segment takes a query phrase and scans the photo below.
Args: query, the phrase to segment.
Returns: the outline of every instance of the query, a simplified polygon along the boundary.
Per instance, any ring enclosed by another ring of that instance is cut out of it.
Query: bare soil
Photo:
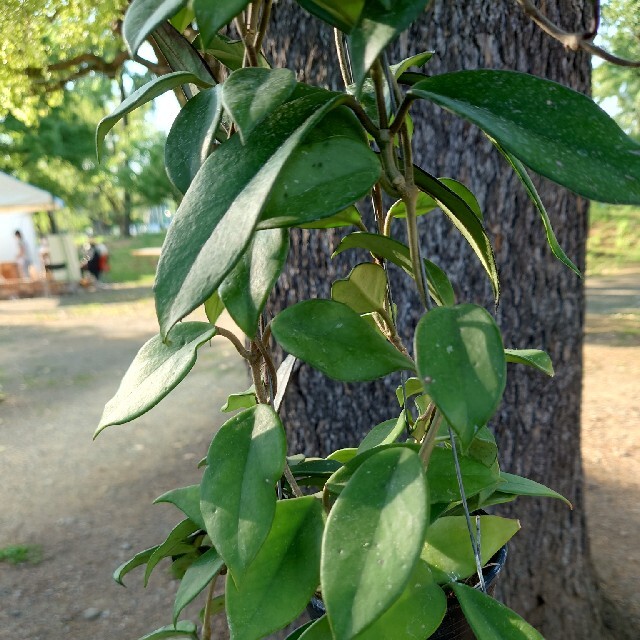
[[[0,640],[107,640],[138,637],[169,622],[177,583],[160,566],[144,590],[139,569],[126,578],[126,590],[112,582],[113,569],[138,551],[160,541],[181,517],[171,505],[152,505],[153,499],[168,489],[199,482],[198,464],[223,416],[217,411],[230,393],[248,386],[244,371],[229,344],[219,337],[201,349],[196,367],[170,398],[131,424],[106,430],[94,443],[91,438],[104,404],[113,394],[122,375],[142,343],[158,331],[149,290],[122,288],[59,298],[0,301],[0,503],[0,549],[16,544],[40,546],[43,552],[40,562],[14,565],[0,561]],[[640,274],[589,280],[589,311],[585,359],[583,453],[587,483],[587,508],[596,565],[608,594],[640,623],[640,550],[637,544],[640,512]],[[188,612],[194,620],[199,608],[194,604]]]

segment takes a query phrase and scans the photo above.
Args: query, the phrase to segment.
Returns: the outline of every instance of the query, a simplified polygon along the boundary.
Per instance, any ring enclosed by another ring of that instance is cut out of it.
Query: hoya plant
[[[343,92],[300,83],[289,69],[272,67],[261,46],[270,23],[271,0],[133,0],[126,14],[122,31],[132,54],[148,39],[172,70],[133,93],[97,127],[98,152],[107,133],[127,113],[169,89],[179,94],[182,108],[166,140],[166,170],[183,198],[163,246],[154,287],[159,333],[142,347],[103,414],[97,431],[132,421],[165,398],[193,368],[199,348],[217,334],[230,340],[251,371],[252,387],[230,396],[222,411],[234,414],[217,430],[202,465],[202,483],[176,489],[157,498],[180,509],[182,517],[163,542],[142,551],[114,572],[118,583],[135,567],[146,566],[144,580],[166,558],[181,582],[166,626],[144,637],[211,639],[213,617],[224,612],[233,640],[259,640],[295,622],[313,599],[314,618],[291,633],[290,640],[419,640],[436,637],[454,606],[459,606],[479,640],[540,638],[538,631],[487,593],[487,569],[505,555],[500,551],[519,528],[519,521],[487,514],[489,507],[525,496],[565,499],[553,490],[501,468],[495,439],[488,426],[505,390],[507,361],[533,367],[542,375],[554,375],[549,357],[542,351],[505,349],[495,319],[484,307],[457,300],[445,267],[420,256],[420,218],[439,208],[471,246],[499,301],[500,286],[493,252],[476,197],[454,177],[436,177],[413,162],[411,106],[417,100],[429,100],[482,129],[518,175],[538,210],[554,255],[577,272],[560,247],[526,167],[590,199],[640,204],[640,149],[592,100],[563,86],[526,74],[488,69],[428,75],[430,52],[390,63],[386,47],[425,10],[426,0],[297,0],[303,8],[335,29],[336,58],[344,81]],[[338,381],[357,382],[397,375],[398,416],[372,428],[361,442],[323,458],[309,458],[289,449],[279,411],[290,374],[298,359]],[[266,303],[287,259],[290,228],[340,229],[345,233],[334,252],[354,255],[352,272],[332,283],[330,299],[299,300],[273,317]],[[405,273],[403,286],[416,288],[423,310],[410,344],[403,341],[407,319],[398,316],[387,272],[396,267]],[[203,603],[200,623],[181,619],[185,607],[199,597]],[[238,327],[237,335],[215,324],[225,308]],[[208,321],[184,320],[203,307]],[[275,346],[289,354],[277,368]]]

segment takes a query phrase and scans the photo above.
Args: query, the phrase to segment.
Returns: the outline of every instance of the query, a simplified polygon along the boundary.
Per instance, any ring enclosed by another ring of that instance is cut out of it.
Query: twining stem
[[[428,467],[430,458],[436,443],[436,438],[443,418],[440,413],[435,413],[435,418],[432,419],[428,427],[422,442],[419,454],[426,472]]]
[[[345,89],[354,82],[351,77],[348,60],[347,58],[341,31],[334,27],[334,38],[336,49],[339,66]]]
[[[231,342],[238,352],[243,358],[247,360],[251,360],[252,356],[251,352],[246,349],[236,335],[230,331],[216,325],[216,332],[217,334],[226,338]]]
[[[247,30],[247,26],[243,18],[239,16],[234,20],[245,49],[245,57],[243,61],[243,66],[247,66],[245,63],[252,67],[258,67],[258,60],[256,52]]]
[[[371,71],[371,75],[374,86],[377,106],[380,129],[389,129],[389,123],[386,102],[384,73],[381,62],[377,60],[372,67]]]
[[[270,354],[263,341],[263,340],[258,337],[254,342],[258,350],[264,361],[270,380],[273,396],[277,395],[277,374],[276,369]]]
[[[291,488],[293,492],[296,497],[301,497],[304,495],[295,479],[289,465],[285,460],[284,475]]]
[[[256,36],[254,48],[259,55],[262,48],[263,41],[267,31],[271,15],[273,0],[264,0],[262,12],[259,28]]]
[[[424,267],[421,256],[420,251],[416,209],[418,193],[418,189],[413,184],[402,197],[406,210],[407,238],[412,266],[419,295],[422,303],[425,309],[429,309],[429,304]]]
[[[208,589],[203,618],[202,640],[211,640],[212,627],[211,626],[211,609],[216,582],[219,574],[216,574],[212,580]]]

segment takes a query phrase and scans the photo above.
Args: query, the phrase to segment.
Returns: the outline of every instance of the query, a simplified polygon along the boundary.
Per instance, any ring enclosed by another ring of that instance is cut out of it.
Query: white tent
[[[23,182],[4,173],[0,172],[0,262],[11,262],[15,260],[17,250],[15,231],[20,230],[29,252],[33,263],[37,265],[37,237],[31,214],[35,212],[59,209],[62,205],[61,201],[48,192]]]

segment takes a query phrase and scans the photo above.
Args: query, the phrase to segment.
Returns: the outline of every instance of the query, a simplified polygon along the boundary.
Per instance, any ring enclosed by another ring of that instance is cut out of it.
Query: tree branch
[[[595,45],[591,41],[596,35],[599,22],[599,3],[594,1],[594,9],[595,15],[593,28],[585,33],[567,32],[559,27],[538,10],[531,0],[515,0],[527,16],[546,33],[573,51],[583,50],[606,61],[618,66],[640,68],[640,61],[634,61],[619,57]]]

